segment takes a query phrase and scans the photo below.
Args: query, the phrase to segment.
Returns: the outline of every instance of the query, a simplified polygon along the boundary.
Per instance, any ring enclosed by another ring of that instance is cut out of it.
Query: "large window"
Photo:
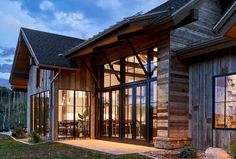
[[[215,77],[215,104],[214,102],[215,108],[214,107],[215,112],[215,128],[236,128],[236,75],[229,75],[225,76]]]
[[[130,56],[125,59],[125,82],[128,83],[138,81],[144,80],[148,77],[145,74],[144,70],[143,70],[138,61],[136,57],[137,56]],[[147,68],[147,57],[146,52],[141,53],[143,54],[139,54],[139,58],[141,59],[143,64],[144,64],[146,70]]]
[[[117,61],[111,62],[112,68],[113,66],[114,72],[112,69],[109,64],[105,64],[104,67],[104,87],[109,87],[113,86],[118,85],[120,84],[116,76],[116,74],[119,78],[120,76],[120,62],[118,59]]]
[[[88,92],[83,91],[65,90],[59,90],[59,94],[58,117],[58,138],[65,138],[80,137],[78,138],[84,137],[88,137],[90,133],[89,128],[90,124],[90,93]]]
[[[157,133],[157,71],[158,57],[157,59],[158,48],[151,48],[149,49],[140,51],[136,54],[131,55],[101,66],[101,86],[103,86],[101,89],[101,123],[101,127],[100,132],[101,136],[105,137],[114,138],[119,138],[127,140],[133,140],[151,142],[152,137],[156,137]]]
[[[30,116],[31,122],[31,131],[34,132],[38,133],[40,135],[45,136],[49,136],[49,91],[48,91],[37,94],[33,95],[32,95],[30,100],[31,106],[31,118]]]

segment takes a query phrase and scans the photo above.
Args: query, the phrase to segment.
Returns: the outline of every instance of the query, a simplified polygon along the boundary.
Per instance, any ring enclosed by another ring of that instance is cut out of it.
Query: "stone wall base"
[[[188,138],[171,138],[161,137],[158,137],[154,138],[154,145],[156,148],[165,149],[173,149],[182,148],[188,146],[192,145],[191,144],[191,140]]]

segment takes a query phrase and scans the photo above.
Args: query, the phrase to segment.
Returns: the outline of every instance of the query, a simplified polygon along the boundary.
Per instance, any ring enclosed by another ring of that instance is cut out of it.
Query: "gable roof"
[[[35,58],[36,64],[46,66],[72,68],[76,68],[76,65],[70,60],[61,55],[65,54],[64,53],[83,42],[84,42],[84,40],[76,38],[65,36],[34,30],[25,28],[21,28],[22,35],[28,47]]]
[[[192,9],[195,3],[196,3],[201,0],[170,0],[144,14],[140,14],[125,18],[125,19],[119,22],[107,29],[101,32],[84,42],[78,45],[70,50],[64,54],[66,57],[70,57],[74,54],[83,49],[95,43],[105,37],[132,24],[134,25],[132,26],[136,26],[138,25],[134,23],[139,23],[142,27],[153,24],[161,24],[167,21],[167,20],[172,21],[170,20],[175,21],[174,24],[175,23],[179,23],[182,19],[180,18],[185,18],[189,12],[190,9]],[[189,6],[189,10],[183,10],[188,6]],[[182,15],[180,12],[181,10],[183,13]],[[175,18],[181,20],[176,20],[176,21],[175,20]],[[180,13],[179,15],[177,14]]]

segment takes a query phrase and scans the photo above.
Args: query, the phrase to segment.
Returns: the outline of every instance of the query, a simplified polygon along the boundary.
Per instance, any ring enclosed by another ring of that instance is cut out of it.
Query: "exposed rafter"
[[[126,39],[126,40],[128,43],[132,51],[132,52],[136,57],[140,65],[144,72],[145,72],[146,76],[150,76],[150,74],[146,69],[141,60],[140,57],[139,57],[137,52],[130,40],[131,39]]]

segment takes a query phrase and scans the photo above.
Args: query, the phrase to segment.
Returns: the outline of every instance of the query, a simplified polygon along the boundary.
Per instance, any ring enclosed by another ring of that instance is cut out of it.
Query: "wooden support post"
[[[105,59],[109,65],[112,71],[115,75],[118,81],[121,82],[120,78],[117,73],[114,69],[114,68],[111,63],[103,51],[102,53]]]
[[[141,67],[146,75],[146,76],[150,76],[150,74],[146,69],[143,64],[140,58],[139,57],[137,52],[129,39],[126,39],[132,51],[132,52],[136,57]]]

